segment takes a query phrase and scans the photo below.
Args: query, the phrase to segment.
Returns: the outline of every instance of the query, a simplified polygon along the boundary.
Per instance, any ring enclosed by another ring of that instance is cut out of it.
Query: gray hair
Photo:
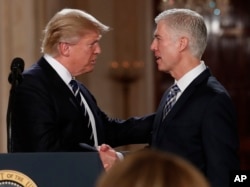
[[[198,58],[201,59],[202,56],[205,50],[207,43],[207,29],[204,20],[202,16],[196,12],[188,9],[168,9],[170,10],[166,10],[161,13],[155,18],[155,22],[157,23],[162,20],[171,28],[174,34],[178,37],[182,35],[184,35],[189,38],[190,42],[189,43],[190,50],[193,55]]]
[[[44,31],[44,37],[42,43],[41,50],[43,53],[47,53],[53,56],[57,55],[58,51],[57,50],[57,46],[59,42],[66,42],[72,44],[77,43],[78,40],[83,36],[90,31],[95,31],[101,33],[99,34],[109,31],[109,27],[103,24],[91,15],[81,10],[75,9],[70,9],[66,8],[56,13],[48,23]]]

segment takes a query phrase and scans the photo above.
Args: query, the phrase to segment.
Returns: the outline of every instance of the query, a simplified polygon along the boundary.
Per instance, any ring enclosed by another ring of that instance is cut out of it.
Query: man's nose
[[[101,48],[99,44],[97,42],[96,46],[95,51],[96,54],[100,54],[101,52]]]
[[[154,51],[156,50],[155,40],[153,40],[150,47],[151,50]]]

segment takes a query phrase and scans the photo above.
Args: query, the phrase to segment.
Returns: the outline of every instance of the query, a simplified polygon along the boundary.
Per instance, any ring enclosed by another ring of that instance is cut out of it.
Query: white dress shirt
[[[74,79],[70,73],[64,66],[55,59],[49,55],[48,54],[44,54],[44,57],[46,60],[57,73],[69,88],[73,93],[73,91],[70,85],[71,84],[69,84],[72,79],[72,78]],[[96,129],[95,120],[92,112],[83,95],[81,94],[82,101],[84,102],[84,106],[85,106],[89,116],[92,128],[94,139],[94,146],[97,147],[98,145],[97,133]]]
[[[204,62],[205,61],[201,61],[201,63],[197,66],[188,72],[183,76],[182,77],[182,78],[177,81],[175,79],[175,84],[177,84],[180,90],[181,91],[177,93],[176,101],[177,99],[178,101],[178,99],[184,91],[194,79],[200,75],[206,68],[206,66]]]

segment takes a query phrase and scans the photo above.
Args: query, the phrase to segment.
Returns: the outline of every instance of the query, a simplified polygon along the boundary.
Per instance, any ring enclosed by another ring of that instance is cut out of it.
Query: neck
[[[201,64],[200,60],[196,59],[191,59],[193,60],[188,59],[190,60],[187,60],[180,62],[176,68],[171,72],[170,73],[173,78],[178,81],[181,78],[188,72],[195,68],[196,67]]]

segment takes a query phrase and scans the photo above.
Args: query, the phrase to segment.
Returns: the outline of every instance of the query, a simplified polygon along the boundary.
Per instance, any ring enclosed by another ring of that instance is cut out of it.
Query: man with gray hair
[[[159,71],[170,74],[174,79],[174,85],[165,92],[163,96],[155,116],[152,141],[151,146],[157,149],[177,154],[188,160],[201,170],[208,179],[213,187],[229,187],[229,176],[231,170],[239,169],[239,161],[237,153],[239,145],[238,141],[236,121],[236,113],[230,97],[226,90],[211,73],[209,69],[201,59],[207,44],[207,31],[205,23],[202,16],[192,10],[186,9],[172,9],[161,12],[155,19],[157,26],[155,31],[151,49],[154,53]]]

